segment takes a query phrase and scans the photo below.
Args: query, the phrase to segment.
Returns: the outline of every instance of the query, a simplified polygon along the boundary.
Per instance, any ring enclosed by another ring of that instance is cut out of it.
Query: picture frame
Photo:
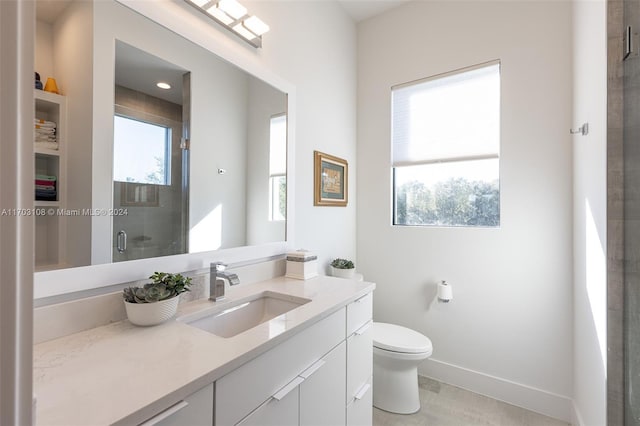
[[[314,206],[346,206],[348,202],[348,162],[341,158],[317,151],[314,151]]]
[[[123,182],[121,190],[121,206],[155,207],[159,207],[159,186],[154,184],[144,184],[127,182]]]

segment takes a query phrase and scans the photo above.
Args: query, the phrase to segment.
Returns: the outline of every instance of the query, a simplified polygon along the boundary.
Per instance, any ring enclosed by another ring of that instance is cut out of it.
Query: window
[[[164,185],[170,185],[171,129],[166,127],[116,115],[114,119],[114,181]]]
[[[270,188],[270,198],[269,221],[283,221],[286,217],[286,159],[287,125],[286,114],[281,114],[272,117],[270,123],[270,178],[269,182]]]
[[[467,226],[496,227],[500,225],[499,155],[500,145],[500,65],[498,61],[397,86],[392,88],[392,158],[394,194],[393,225]]]

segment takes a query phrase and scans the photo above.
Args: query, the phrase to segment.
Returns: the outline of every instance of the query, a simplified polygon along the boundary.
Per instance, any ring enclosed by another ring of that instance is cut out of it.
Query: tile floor
[[[466,426],[470,425],[511,426],[567,426],[567,423],[503,402],[453,386],[441,383],[431,379],[419,377],[419,387],[421,403],[421,409],[418,413],[410,415],[400,415],[390,413],[374,408],[373,419],[373,426]]]

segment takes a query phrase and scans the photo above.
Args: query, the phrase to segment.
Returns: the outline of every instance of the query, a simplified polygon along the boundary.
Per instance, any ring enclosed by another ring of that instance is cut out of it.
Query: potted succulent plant
[[[176,313],[180,294],[189,290],[192,279],[179,274],[173,274],[161,272],[156,272],[149,277],[153,281],[141,287],[130,287],[123,290],[124,303],[129,321],[134,324],[143,326],[147,326],[159,324],[173,317]]]
[[[354,263],[350,260],[337,258],[330,263],[331,268],[331,272],[332,276],[343,278],[352,278],[355,273],[355,267]]]

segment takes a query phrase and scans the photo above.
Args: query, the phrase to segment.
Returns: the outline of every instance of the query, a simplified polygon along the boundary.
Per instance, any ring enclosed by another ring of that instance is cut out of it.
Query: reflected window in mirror
[[[282,113],[271,117],[270,124],[270,177],[269,181],[270,193],[269,221],[284,221],[286,218],[286,153],[287,131],[287,123],[286,114]]]
[[[114,181],[162,185],[171,185],[170,169],[171,147],[171,128],[150,123],[122,116],[116,115],[114,119]]]

